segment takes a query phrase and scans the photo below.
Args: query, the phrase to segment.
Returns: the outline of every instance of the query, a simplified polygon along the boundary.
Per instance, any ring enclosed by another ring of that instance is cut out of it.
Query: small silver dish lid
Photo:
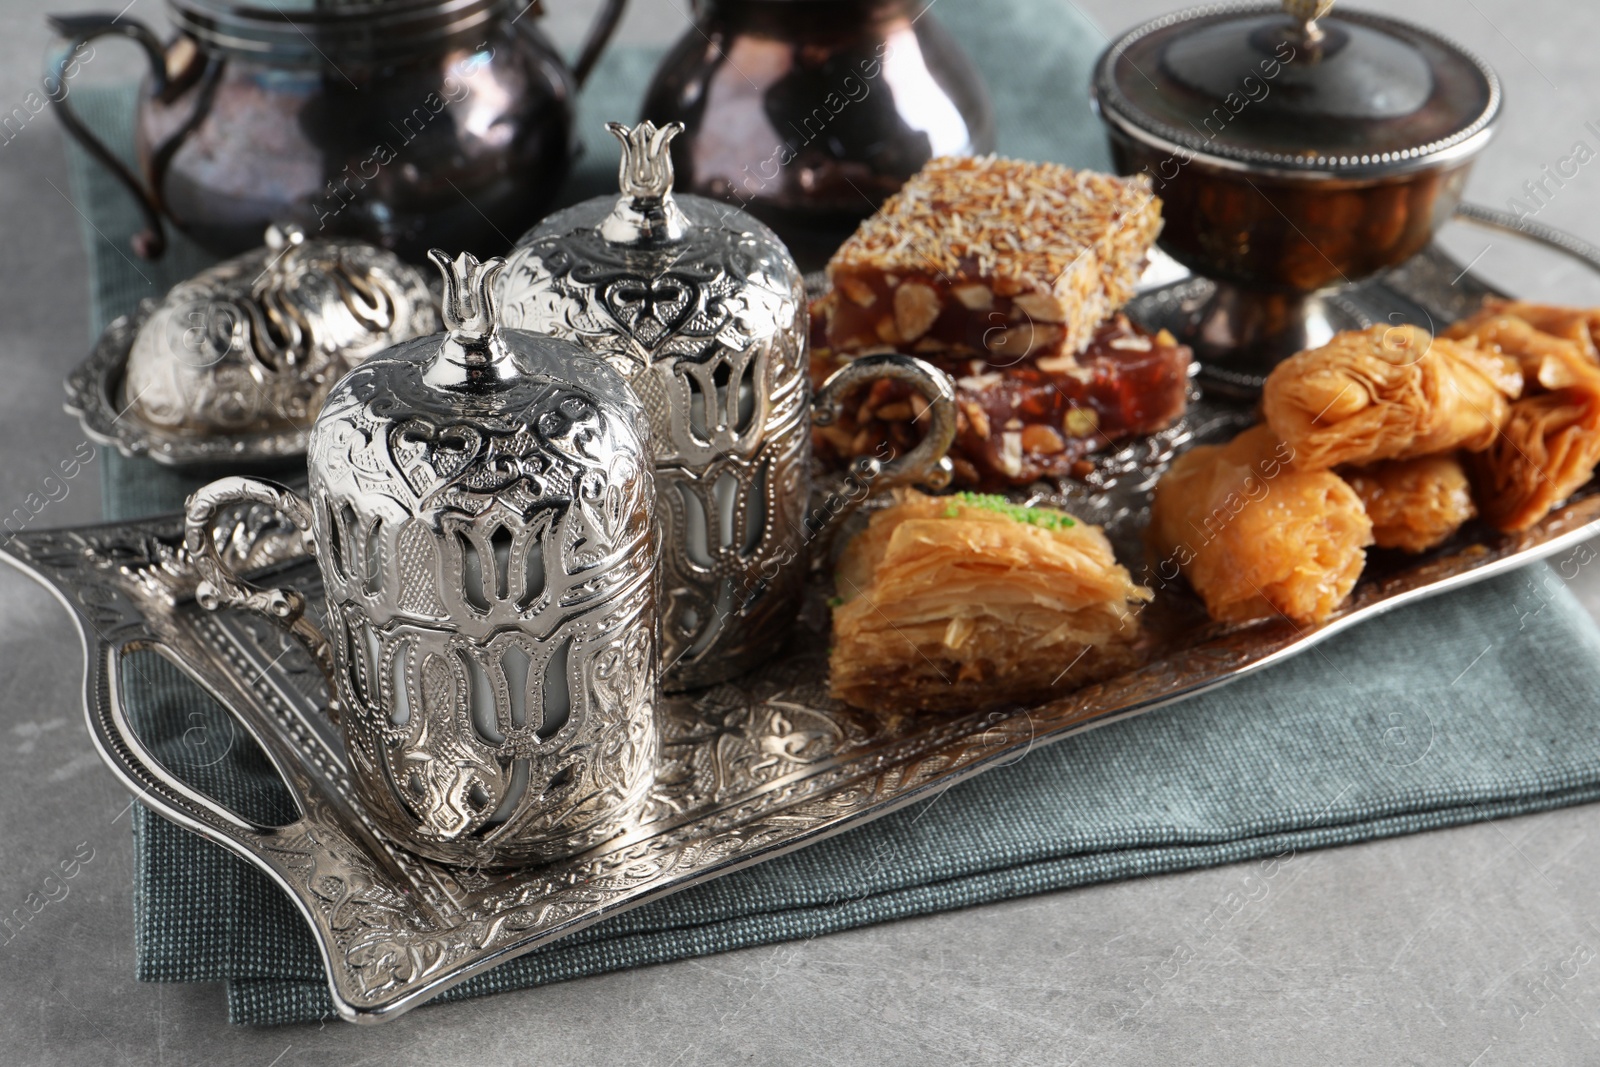
[[[269,226],[264,246],[214,266],[177,285],[159,302],[144,300],[135,315],[118,319],[107,328],[92,355],[66,378],[67,410],[79,417],[89,437],[131,456],[146,456],[174,466],[280,460],[304,454],[309,429],[333,384],[370,355],[439,329],[438,306],[421,273],[385,249],[350,239],[313,239],[295,224]]]

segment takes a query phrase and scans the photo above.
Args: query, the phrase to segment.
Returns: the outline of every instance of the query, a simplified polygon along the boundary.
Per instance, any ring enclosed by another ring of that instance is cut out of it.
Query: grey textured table
[[[302,1063],[837,1063],[1454,1063],[1464,1065],[1595,1062],[1600,1056],[1600,844],[1593,838],[1600,812],[1590,807],[1298,856],[1268,883],[1247,865],[1113,884],[418,1011],[390,1026],[237,1030],[226,1025],[218,987],[141,985],[133,981],[128,798],[99,765],[79,723],[80,648],[68,618],[45,591],[9,569],[0,572],[0,914],[36,893],[51,901],[19,930],[0,934],[0,1064],[222,1063],[282,1067]],[[83,439],[57,406],[61,372],[85,350],[84,271],[56,125],[45,113],[0,136],[0,359],[0,515],[34,495],[54,496],[33,521],[42,526],[95,521],[99,495],[93,463],[70,483],[44,481]],[[1577,0],[1396,0],[1385,9],[1439,27],[1489,58],[1505,80],[1509,101],[1504,131],[1475,170],[1469,195],[1498,207],[1581,141],[1600,147],[1586,121],[1600,118],[1600,70],[1592,64],[1600,8]],[[1454,226],[1445,243],[1509,289],[1600,304],[1600,285],[1548,257],[1520,253],[1507,238]],[[0,114],[10,113],[35,83],[47,40],[40,11],[81,5],[0,0]],[[1600,167],[1586,166],[1539,214],[1544,220],[1600,242]],[[635,0],[623,36],[646,41],[678,32],[687,0]],[[1116,29],[1173,7],[1165,0],[1082,0],[1099,23]],[[570,45],[592,4],[561,5],[547,25]],[[133,68],[109,46],[97,57],[92,78],[128,78]],[[1600,576],[1591,568],[1574,579],[1583,601],[1600,616]],[[158,0],[135,0],[139,17],[158,19]],[[48,878],[82,857],[72,880]]]

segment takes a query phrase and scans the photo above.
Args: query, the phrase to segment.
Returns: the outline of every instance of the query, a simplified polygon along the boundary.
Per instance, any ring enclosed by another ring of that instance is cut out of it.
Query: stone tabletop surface
[[[1305,854],[1293,878],[1255,895],[1241,866],[1101,885],[417,1011],[380,1029],[336,1024],[259,1031],[228,1026],[220,987],[134,982],[129,798],[92,753],[79,718],[80,650],[71,622],[46,591],[7,567],[0,571],[0,913],[20,904],[63,859],[93,851],[68,891],[0,947],[0,1063],[109,1065],[486,1064],[1151,1064],[1541,1064],[1600,1063],[1600,813],[1592,806]],[[22,501],[84,439],[58,406],[62,372],[85,353],[85,270],[57,125],[44,113],[0,142],[0,514]],[[1487,57],[1506,81],[1504,130],[1475,169],[1468,197],[1499,207],[1583,142],[1600,148],[1600,6],[1583,0],[1368,0],[1369,5],[1436,27]],[[1456,225],[1444,240],[1466,262],[1510,290],[1600,305],[1600,285],[1546,256],[1521,254],[1508,239]],[[95,8],[85,0],[0,0],[0,113],[9,114],[37,82],[47,42],[43,11]],[[1541,219],[1600,243],[1600,166],[1582,168],[1539,214]],[[632,42],[664,41],[682,32],[689,0],[635,0],[621,35]],[[60,526],[97,520],[100,504],[92,466],[35,520]],[[1172,0],[1078,0],[1088,15],[1113,32],[1175,7]],[[595,0],[548,4],[553,35],[572,46]],[[108,46],[92,77],[128,80],[134,70]],[[1587,607],[1600,615],[1600,576],[1588,570],[1574,582]],[[160,22],[160,0],[131,0],[137,17]],[[1182,969],[1164,966],[1181,947]]]

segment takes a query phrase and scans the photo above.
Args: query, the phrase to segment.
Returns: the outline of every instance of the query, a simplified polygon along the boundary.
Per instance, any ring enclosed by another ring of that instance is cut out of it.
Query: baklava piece
[[[1469,461],[1482,516],[1494,527],[1506,532],[1526,531],[1592,478],[1600,457],[1600,375],[1590,323],[1596,316],[1590,312],[1524,304],[1494,303],[1475,316],[1450,328],[1449,335],[1457,341],[1515,361],[1523,377],[1524,395],[1510,406],[1510,413],[1490,447]]]
[[[1600,363],[1600,308],[1577,308],[1489,298],[1478,313],[1452,326],[1443,333],[1453,339],[1481,339],[1493,344],[1492,334],[1498,329],[1510,328],[1513,333],[1520,333],[1523,328],[1576,344],[1584,356]],[[1509,347],[1525,351],[1530,335],[1524,334],[1522,342],[1512,338]]]
[[[868,709],[961,709],[1036,702],[1127,669],[1137,663],[1138,609],[1150,596],[1116,560],[1103,531],[1054,509],[1022,507],[998,497],[966,493],[941,498],[900,490],[893,505],[873,514],[866,529],[845,548],[838,569],[830,667],[832,692],[843,701]]]
[[[1510,405],[1524,387],[1516,362],[1492,351],[1443,337],[1435,338],[1415,326],[1380,326],[1339,333],[1326,345],[1294,355],[1276,366],[1265,381],[1262,403],[1267,423],[1294,452],[1290,464],[1301,470],[1322,470],[1346,464],[1362,465],[1388,459],[1403,459],[1461,449],[1475,453],[1489,447],[1510,415]]]
[[[963,359],[979,357],[1004,366],[1032,357],[1079,354],[1088,346],[1098,324],[1130,298],[1149,249],[1161,228],[1160,205],[1146,177],[1122,178],[1050,164],[1001,159],[944,157],[932,160],[844,243],[827,265],[831,289],[825,301],[828,347],[845,354],[885,344],[917,354]]]
[[[1469,477],[1456,455],[1450,454],[1384,462],[1342,472],[1344,478],[1362,501],[1372,523],[1374,543],[1379,548],[1397,548],[1410,553],[1421,553],[1445,541],[1476,514]]]
[[[1373,544],[1372,523],[1358,494],[1334,472],[1297,470],[1288,465],[1294,452],[1265,425],[1256,425],[1224,445],[1198,445],[1178,457],[1160,480],[1153,495],[1148,536],[1157,574],[1166,579],[1183,572],[1213,618],[1220,621],[1245,621],[1281,615],[1298,624],[1323,622],[1341,606],[1363,571],[1366,547]]]

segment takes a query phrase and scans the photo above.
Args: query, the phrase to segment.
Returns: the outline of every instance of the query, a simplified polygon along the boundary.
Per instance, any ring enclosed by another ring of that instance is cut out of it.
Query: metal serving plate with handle
[[[290,895],[316,935],[338,1013],[355,1022],[385,1021],[488,968],[613,914],[821,839],[923,798],[1045,743],[1213,689],[1392,609],[1525,565],[1600,534],[1600,490],[1592,484],[1526,534],[1506,537],[1475,526],[1422,558],[1375,553],[1347,607],[1322,626],[1296,629],[1281,618],[1243,625],[1212,625],[1188,593],[1165,591],[1146,614],[1159,645],[1145,667],[1038,707],[910,716],[858,712],[827,698],[827,589],[814,581],[795,638],[781,656],[733,682],[666,699],[662,710],[658,782],[641,814],[623,835],[592,851],[543,866],[493,873],[429,862],[387,844],[353,800],[342,747],[326,713],[322,676],[286,632],[256,615],[203,611],[192,597],[198,576],[183,548],[181,516],[19,535],[10,542],[10,561],[48,585],[76,617],[87,652],[85,701],[90,731],[103,758],[145,805],[256,864]],[[285,826],[264,826],[225,807],[168,771],[135,729],[124,696],[128,657],[152,652],[163,656],[229,710],[257,742],[296,800],[299,817]],[[1180,429],[1106,456],[1090,484],[1042,494],[1108,525],[1122,552],[1137,544],[1146,489],[1167,457],[1189,442],[1225,434],[1249,419],[1248,412],[1207,401],[1196,404]],[[1380,283],[1339,298],[1353,325],[1395,314],[1423,323],[1455,319],[1489,291],[1435,250]],[[321,601],[319,577],[298,535],[253,512],[242,512],[224,542],[229,564]],[[1133,311],[1148,322],[1179,312],[1204,283],[1182,282],[1142,296]]]

